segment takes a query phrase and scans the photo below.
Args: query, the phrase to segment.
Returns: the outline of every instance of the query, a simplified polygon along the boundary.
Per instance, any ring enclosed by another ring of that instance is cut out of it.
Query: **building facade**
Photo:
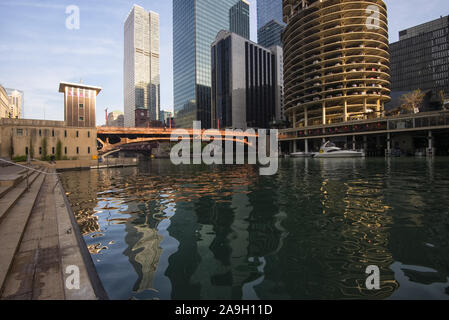
[[[419,89],[427,93],[434,108],[440,107],[444,100],[449,98],[449,16],[445,16],[430,22],[404,30],[399,33],[399,41],[394,43],[390,44],[391,62],[391,88],[394,94],[396,93],[407,92]],[[441,97],[440,92],[442,92],[445,97]]]
[[[89,160],[97,156],[97,134],[95,114],[96,97],[102,88],[86,85],[61,82],[59,88],[59,92],[64,93],[64,104],[65,116],[64,121],[57,121],[22,119],[14,118],[0,119],[0,157],[12,159],[30,155],[31,158],[38,159],[46,159],[50,156],[54,155],[58,160],[66,159],[75,160]]]
[[[282,73],[282,49],[278,47],[267,49],[236,34],[223,30],[218,35],[211,48],[212,62],[212,128],[219,128],[245,129],[250,128],[269,128],[271,123],[280,119],[282,94],[279,84],[283,80],[278,78]]]
[[[0,85],[0,118],[10,118],[10,106],[9,97],[6,90],[3,86]]]
[[[250,39],[250,7],[249,3],[245,0],[241,0],[231,8],[229,12],[230,22],[230,31],[235,33],[247,39]]]
[[[200,0],[173,0],[173,62],[174,84],[174,109],[176,125],[180,127],[188,128],[192,127],[194,121],[201,121],[203,128],[209,128],[211,124],[211,52],[210,48],[220,30],[230,30],[230,9],[242,0],[224,0],[220,1]]]
[[[283,23],[282,0],[257,0],[257,13],[258,35],[258,43],[265,47],[278,46],[282,46],[282,33],[286,25]]]
[[[81,84],[61,82],[59,88],[59,92],[64,94],[64,120],[67,126],[72,127],[79,127],[96,128],[96,97],[102,89],[99,87],[89,86]]]
[[[162,121],[163,121],[165,126],[168,127],[174,127],[173,114],[172,112],[166,111],[161,111]]]
[[[112,127],[124,127],[124,113],[120,111],[113,111],[108,114],[108,121],[107,126]]]
[[[258,29],[264,26],[268,23],[273,20],[280,22],[284,21],[283,20],[283,4],[282,0],[257,0],[257,25]]]
[[[7,88],[5,89],[8,95],[9,99],[10,114],[10,118],[13,118],[18,119],[23,118],[24,104],[24,94],[21,90]]]
[[[159,120],[160,106],[160,76],[159,15],[153,11],[148,12],[140,6],[134,5],[126,20],[124,28],[124,113],[125,127],[136,127],[136,121],[135,116],[137,110],[144,109],[148,110],[149,121]]]
[[[59,151],[62,159],[90,160],[97,155],[97,143],[96,139],[97,135],[96,128],[85,128],[67,127],[63,121],[34,120],[22,119],[0,119],[0,157],[12,159],[19,157],[23,157],[29,154],[31,158],[38,159],[46,159],[46,156],[57,156]]]
[[[258,43],[264,47],[281,46],[282,48],[282,33],[285,27],[284,23],[276,21],[277,20],[272,20],[258,30]]]
[[[328,124],[381,117],[384,113],[384,104],[390,100],[390,81],[387,11],[384,1],[380,0],[356,3],[343,0],[284,0],[284,22],[288,23],[283,35],[284,53],[285,112],[292,127]]]

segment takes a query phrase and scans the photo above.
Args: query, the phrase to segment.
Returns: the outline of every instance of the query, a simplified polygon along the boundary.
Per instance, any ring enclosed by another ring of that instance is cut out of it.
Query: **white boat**
[[[320,149],[320,153],[315,154],[313,158],[360,158],[365,156],[363,152],[357,151],[347,150],[343,150],[340,148],[336,147],[334,143],[327,141],[326,143],[322,145]]]

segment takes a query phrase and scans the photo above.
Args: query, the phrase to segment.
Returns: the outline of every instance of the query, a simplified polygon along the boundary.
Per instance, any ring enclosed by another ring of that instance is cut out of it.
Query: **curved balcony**
[[[284,19],[287,14],[288,25],[283,35],[284,45],[284,58],[285,106],[286,114],[295,126],[303,126],[314,122],[319,118],[322,124],[332,123],[336,121],[346,121],[355,117],[360,120],[383,115],[385,103],[390,100],[390,77],[387,15],[386,6],[382,0],[334,0],[314,1],[284,0]]]

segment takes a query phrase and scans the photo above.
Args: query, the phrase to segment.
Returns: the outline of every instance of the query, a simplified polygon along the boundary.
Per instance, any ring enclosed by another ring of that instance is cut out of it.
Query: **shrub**
[[[25,155],[21,156],[17,156],[12,159],[14,163],[15,162],[26,162],[27,160],[27,156]]]
[[[56,148],[56,160],[61,160],[62,158],[62,142],[58,139],[57,145]]]

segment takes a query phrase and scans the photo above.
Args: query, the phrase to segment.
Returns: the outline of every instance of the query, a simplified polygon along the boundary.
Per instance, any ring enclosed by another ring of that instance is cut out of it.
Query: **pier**
[[[331,140],[348,149],[363,149],[368,156],[389,156],[394,155],[401,151],[402,155],[425,155],[429,156],[440,155],[449,155],[449,111],[429,112],[371,119],[302,127],[281,130],[279,139],[283,153],[290,153],[300,151],[308,152],[319,147],[324,140]]]

